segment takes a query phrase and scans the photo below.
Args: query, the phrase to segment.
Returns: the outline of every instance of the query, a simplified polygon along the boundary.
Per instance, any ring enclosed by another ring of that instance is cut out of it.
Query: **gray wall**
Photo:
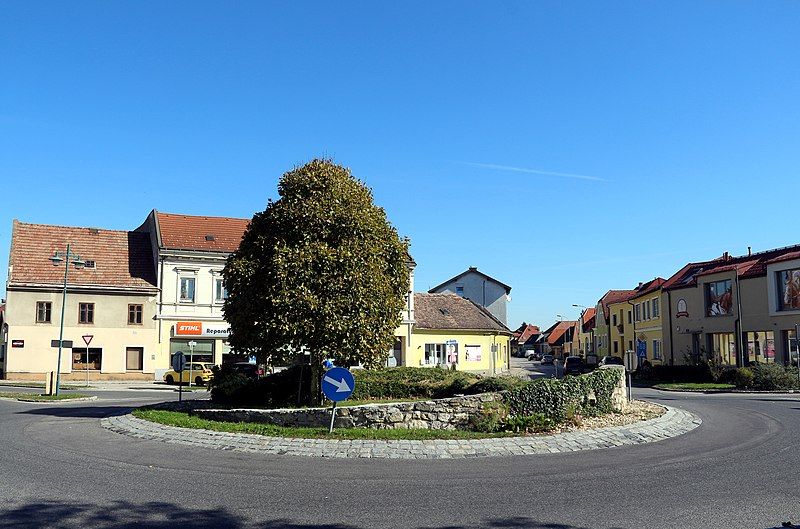
[[[489,312],[506,325],[507,325],[507,302],[506,289],[496,282],[487,279],[482,275],[477,273],[469,272],[455,281],[448,282],[434,291],[438,293],[450,292],[456,294],[456,286],[463,286],[464,290],[463,297],[467,298],[476,303],[485,307]]]

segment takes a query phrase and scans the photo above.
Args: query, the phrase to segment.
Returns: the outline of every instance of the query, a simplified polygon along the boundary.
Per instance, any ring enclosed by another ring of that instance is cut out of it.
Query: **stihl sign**
[[[180,321],[175,323],[175,336],[194,336],[227,338],[230,333],[230,326],[224,323],[220,324],[207,324],[197,321]]]

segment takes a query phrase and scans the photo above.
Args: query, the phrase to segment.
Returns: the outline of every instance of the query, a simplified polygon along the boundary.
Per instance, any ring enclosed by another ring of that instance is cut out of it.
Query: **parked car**
[[[529,361],[536,360],[541,360],[541,354],[535,351],[531,350],[526,352],[526,357]]]
[[[581,357],[577,356],[569,356],[564,359],[563,370],[564,368],[564,375],[578,375],[582,374],[583,370],[583,361]]]
[[[255,364],[247,362],[238,362],[225,366],[233,371],[246,377],[253,379],[257,379],[264,375],[264,369]]]
[[[546,354],[542,356],[541,363],[544,364],[554,365],[554,356],[550,354]]]
[[[600,364],[602,366],[607,365],[624,365],[624,361],[621,357],[613,356],[606,356],[601,359]]]
[[[163,377],[164,381],[168,384],[187,383],[191,380],[195,384],[199,386],[207,384],[213,377],[213,373],[211,369],[214,365],[211,363],[205,363],[195,362],[193,363],[187,362],[183,371],[179,374],[175,371],[171,369],[166,372]]]

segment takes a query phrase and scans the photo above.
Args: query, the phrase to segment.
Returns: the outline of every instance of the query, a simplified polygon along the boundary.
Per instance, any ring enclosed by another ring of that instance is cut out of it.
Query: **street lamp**
[[[66,253],[56,251],[53,256],[49,258],[54,266],[58,266],[63,262],[65,266],[63,285],[62,308],[60,322],[60,328],[56,377],[55,395],[59,395],[60,385],[60,380],[61,362],[63,343],[64,317],[66,306],[67,285],[70,260],[77,270],[81,268],[85,265],[78,255],[71,253],[71,246],[68,242]],[[87,355],[88,353],[88,345],[87,347]]]
[[[192,382],[193,372],[192,373],[193,365],[193,352],[194,348],[197,344],[197,342],[193,340],[192,340],[187,343],[190,349],[190,358],[189,381],[189,385],[190,389],[192,386]]]

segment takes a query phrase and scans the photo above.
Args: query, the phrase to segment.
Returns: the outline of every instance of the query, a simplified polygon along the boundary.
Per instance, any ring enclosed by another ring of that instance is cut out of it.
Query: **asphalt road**
[[[800,521],[800,447],[800,399],[785,395],[693,395],[637,390],[637,396],[691,410],[703,418],[703,426],[683,436],[653,444],[578,453],[445,461],[333,460],[269,456],[198,449],[125,437],[100,428],[98,417],[127,412],[132,405],[176,397],[155,392],[98,392],[99,401],[55,405],[0,401],[0,528],[79,527],[122,528],[209,527],[316,528],[511,528],[534,527],[558,529],[597,528],[776,528],[785,520]]]

